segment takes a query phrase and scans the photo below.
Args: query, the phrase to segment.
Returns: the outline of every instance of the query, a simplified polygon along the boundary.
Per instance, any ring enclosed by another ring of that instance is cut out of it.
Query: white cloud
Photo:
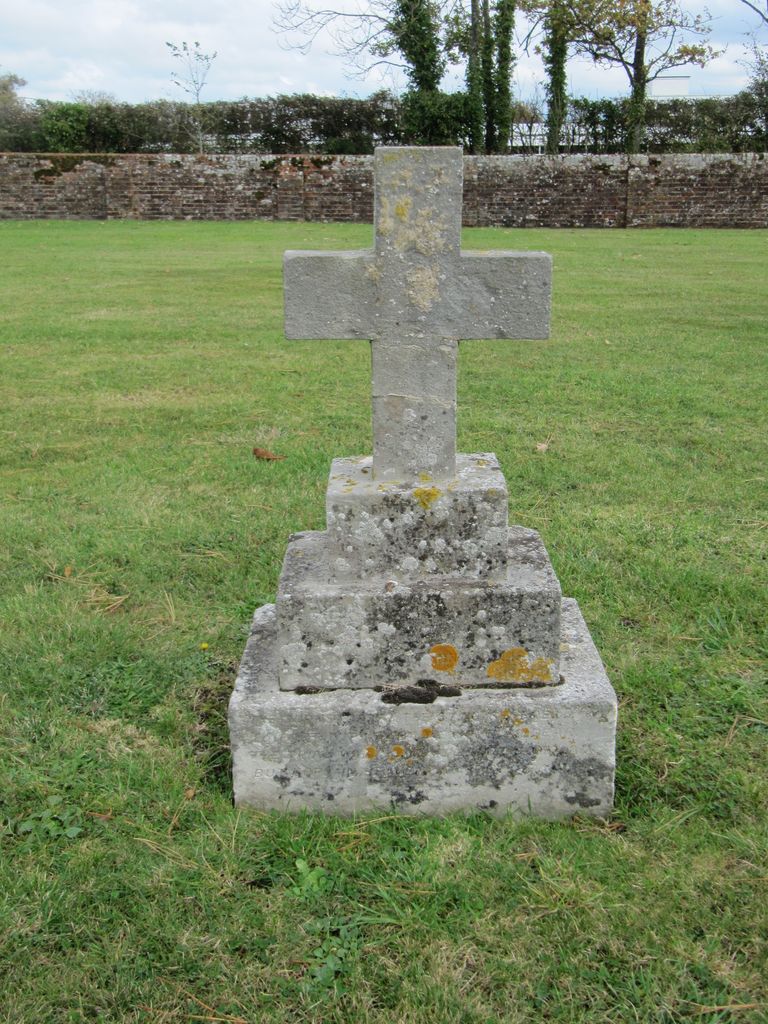
[[[205,52],[218,51],[203,97],[209,99],[232,99],[290,91],[332,94],[366,95],[383,86],[404,87],[403,74],[378,68],[363,78],[351,76],[343,58],[330,54],[319,41],[308,55],[284,49],[270,27],[274,9],[271,0],[72,0],[27,0],[6,7],[0,50],[1,70],[14,72],[29,81],[22,93],[31,97],[67,99],[82,89],[96,89],[130,102],[180,95],[170,78],[175,65],[165,42],[198,41]],[[714,21],[713,43],[727,51],[704,70],[691,69],[691,93],[730,93],[742,87],[748,77],[738,61],[744,56],[747,32],[757,26],[745,6],[732,0],[714,0],[709,5]],[[627,81],[620,69],[597,69],[585,60],[571,60],[568,68],[570,91],[592,96],[627,94]],[[545,76],[538,58],[519,53],[515,76],[519,95],[531,95]],[[446,77],[447,88],[462,88],[464,74],[460,68],[450,70]],[[685,0],[686,6],[694,12],[701,8],[694,0]]]

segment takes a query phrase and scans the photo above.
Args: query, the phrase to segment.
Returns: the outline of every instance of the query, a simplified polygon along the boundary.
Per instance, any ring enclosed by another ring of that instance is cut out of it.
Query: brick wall
[[[156,155],[0,154],[0,218],[122,219],[246,219],[371,221],[373,208],[372,159],[365,156]],[[465,157],[464,224],[470,226],[621,227],[625,226],[768,227],[768,159],[764,154],[718,155],[507,157]]]

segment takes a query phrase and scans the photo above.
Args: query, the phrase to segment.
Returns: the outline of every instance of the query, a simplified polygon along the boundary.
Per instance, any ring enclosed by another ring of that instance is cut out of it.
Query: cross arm
[[[289,339],[350,339],[371,337],[370,314],[374,297],[373,253],[368,250],[334,252],[288,251],[284,256],[285,335]]]
[[[480,252],[462,251],[457,271],[445,296],[448,318],[451,322],[450,335],[462,340],[492,338],[519,339],[541,339],[549,337],[552,264],[551,255],[541,252],[514,252],[500,251]]]

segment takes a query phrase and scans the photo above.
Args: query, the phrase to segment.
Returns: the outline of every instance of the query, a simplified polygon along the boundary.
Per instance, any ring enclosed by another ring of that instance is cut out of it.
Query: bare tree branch
[[[742,3],[753,11],[761,19],[764,24],[768,26],[768,0],[764,2],[765,10],[763,10],[750,0],[741,0]]]

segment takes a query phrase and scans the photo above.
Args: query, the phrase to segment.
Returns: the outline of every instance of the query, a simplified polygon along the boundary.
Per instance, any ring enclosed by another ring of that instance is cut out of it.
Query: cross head
[[[456,374],[458,341],[474,339],[538,339],[548,337],[551,285],[551,256],[538,252],[462,252],[460,247],[463,167],[462,149],[451,147],[378,147],[374,157],[375,214],[373,250],[316,252],[292,251],[284,253],[285,332],[288,339],[368,339],[372,346],[373,476],[380,480],[446,479],[455,475],[456,435]]]

